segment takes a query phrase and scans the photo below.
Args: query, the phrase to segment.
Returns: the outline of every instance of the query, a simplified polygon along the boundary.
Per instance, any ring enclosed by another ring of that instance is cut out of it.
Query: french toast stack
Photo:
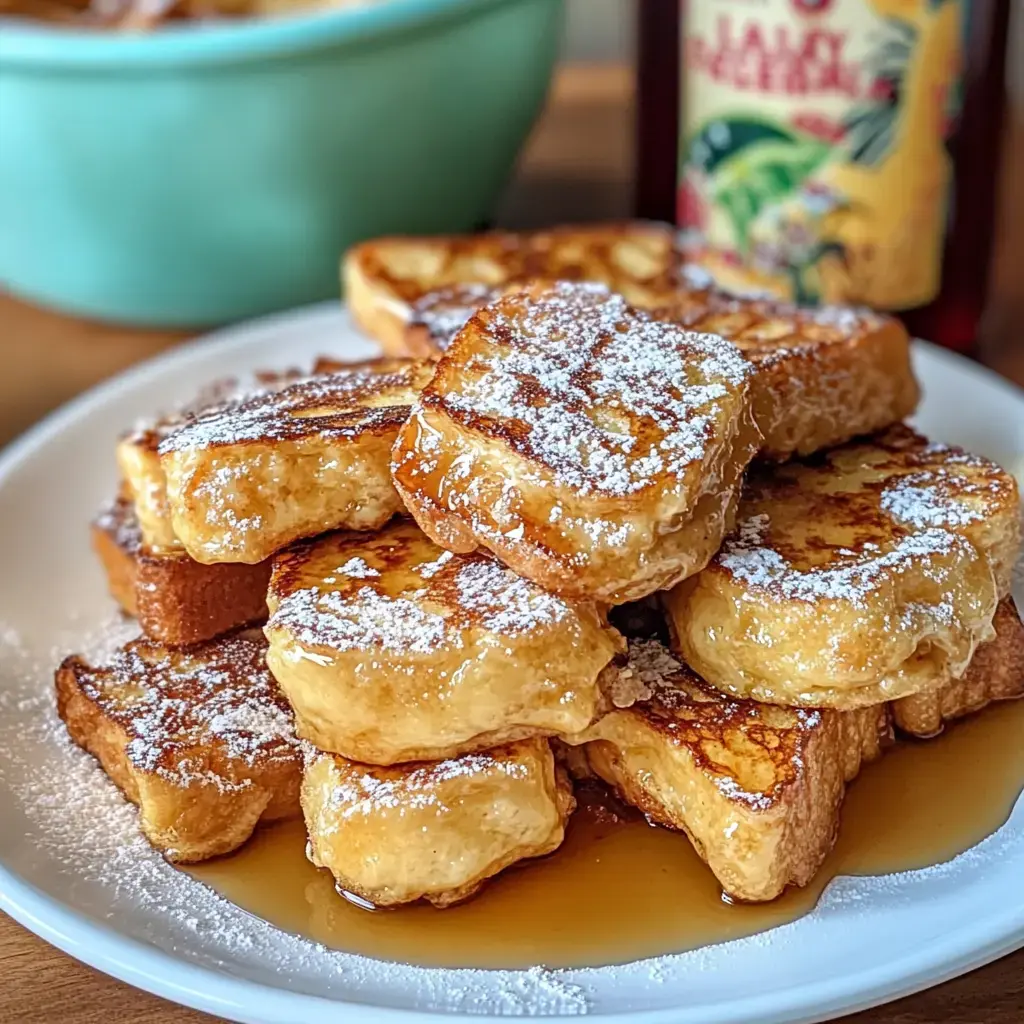
[[[146,634],[99,667],[72,656],[57,671],[58,707],[71,732],[140,808],[143,831],[171,860],[192,861],[236,849],[260,823],[302,813],[311,857],[353,902],[380,908],[423,899],[443,908],[466,898],[508,865],[556,850],[574,808],[573,779],[597,777],[658,824],[684,832],[732,899],[764,901],[812,879],[836,838],[844,790],[865,763],[882,756],[897,729],[922,739],[993,701],[1024,695],[1024,630],[1010,596],[1010,574],[1019,552],[1019,495],[1013,477],[988,460],[924,439],[902,423],[918,402],[906,334],[896,321],[862,310],[800,310],[762,297],[728,295],[680,263],[670,233],[653,224],[448,239],[384,239],[355,248],[344,263],[353,315],[389,353],[382,360],[265,380],[255,395],[222,395],[122,441],[119,457],[126,487],[94,531],[112,592]]]

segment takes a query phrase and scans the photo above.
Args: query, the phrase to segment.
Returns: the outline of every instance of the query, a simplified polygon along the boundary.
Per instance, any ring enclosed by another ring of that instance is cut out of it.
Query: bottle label
[[[863,303],[882,309],[906,309],[929,303],[938,293],[952,174],[946,143],[959,110],[966,0],[684,0],[683,91],[678,214],[685,244],[723,283],[775,291],[801,302]]]

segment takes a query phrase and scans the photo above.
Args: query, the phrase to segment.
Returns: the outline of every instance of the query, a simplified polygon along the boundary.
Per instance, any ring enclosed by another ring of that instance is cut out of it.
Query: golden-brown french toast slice
[[[861,309],[830,307],[808,310],[765,297],[732,295],[714,286],[691,267],[681,269],[679,290],[667,304],[650,312],[653,317],[681,324],[691,330],[719,335],[734,343],[755,366],[752,388],[753,415],[764,437],[760,455],[775,460],[806,454],[882,429],[911,415],[921,395],[911,365],[909,336],[899,320]],[[497,300],[509,289],[467,284],[430,293],[412,304],[407,331],[407,348],[422,356],[443,352],[476,310]]]
[[[117,462],[129,495],[133,500],[143,543],[151,554],[182,552],[183,548],[174,531],[167,499],[165,474],[161,466],[158,450],[160,444],[167,436],[199,415],[208,414],[255,395],[276,390],[306,376],[330,374],[345,369],[357,370],[379,364],[376,360],[346,364],[323,355],[317,359],[309,373],[302,373],[296,369],[280,371],[257,371],[248,378],[227,378],[215,381],[206,387],[191,401],[174,411],[138,425],[121,437],[116,448]]]
[[[158,446],[165,437],[199,413],[223,406],[240,393],[240,385],[233,379],[216,382],[205,389],[191,402],[172,412],[136,426],[119,439],[116,449],[116,458],[125,488],[132,501],[142,543],[153,553],[181,553],[183,548],[173,529],[167,500],[165,476],[160,464]]]
[[[665,224],[636,221],[590,225],[565,226],[530,232],[495,232],[471,235],[419,237],[399,236],[374,239],[351,248],[343,258],[342,275],[348,306],[357,323],[392,355],[426,354],[430,340],[407,335],[406,330],[418,300],[444,289],[449,323],[452,309],[474,310],[494,297],[488,290],[539,279],[602,282],[634,304],[648,309],[669,302],[678,286],[680,259],[675,242],[675,229]]]
[[[266,590],[270,575],[270,560],[252,565],[236,563],[200,564],[181,551],[151,552],[144,544],[132,500],[123,494],[99,514],[91,527],[92,545],[105,571],[110,593],[126,613],[137,618],[144,633],[150,638],[174,647],[200,643],[245,626],[263,622],[267,617]]]
[[[737,517],[738,526],[706,569],[670,592],[664,599],[679,652],[700,675],[728,693],[786,705],[849,708],[930,692],[963,675],[978,645],[992,639],[996,604],[1009,593],[1010,574],[1020,546],[1018,488],[1012,476],[991,461],[933,443],[900,426],[868,440],[837,448],[808,461],[755,469],[749,474]]]
[[[192,863],[232,851],[244,843],[259,823],[297,816],[300,812],[301,757],[290,710],[265,664],[266,643],[258,633],[235,635],[182,652],[145,639],[132,640],[102,665],[92,666],[76,655],[65,658],[56,673],[57,710],[73,741],[95,757],[109,777],[140,810],[140,827],[148,840],[172,862]]]
[[[308,854],[313,864],[330,869],[341,892],[378,908],[424,899],[442,908],[472,896],[487,880],[518,861],[550,853],[561,844],[569,815],[575,807],[571,786],[544,739],[533,739],[440,762],[373,768],[306,746],[302,788],[302,805],[309,836]]]
[[[430,365],[415,361],[385,359],[343,371],[311,378],[202,414],[165,436],[158,448],[174,533],[196,561],[258,563],[295,540],[338,528],[370,530],[380,527],[402,507],[390,479],[390,449],[416,395],[431,373]]]
[[[531,285],[476,313],[441,360],[394,444],[392,473],[404,502],[424,531],[445,548],[464,553],[483,545],[521,575],[550,590],[572,597],[619,604],[667,587],[704,567],[729,529],[742,474],[761,441],[749,407],[751,367],[730,343],[647,318],[601,285],[562,283],[552,286]]]
[[[951,681],[934,691],[900,699],[892,703],[894,723],[902,731],[921,738],[928,738],[941,732],[945,723],[977,712],[993,702],[1024,697],[1024,629],[1012,597],[1007,597],[1000,604],[993,621],[996,637],[978,647],[970,664],[962,677]]]
[[[805,309],[760,297],[738,297],[710,287],[680,292],[670,305],[651,314],[698,331],[719,334],[735,344],[756,369],[751,388],[754,416],[764,438],[760,455],[779,460],[831,447],[902,421],[915,410],[921,394],[911,366],[909,335],[899,320],[863,309],[832,307]]]
[[[624,644],[592,603],[571,603],[520,578],[486,554],[455,555],[436,546],[410,520],[398,519],[378,534],[335,533],[293,546],[276,556],[268,596],[271,616],[265,630],[270,646],[267,661],[295,711],[299,734],[319,747],[365,763],[385,764],[450,757],[528,737],[580,731],[599,711],[601,673]]]
[[[703,681],[656,640],[631,641],[628,660],[610,691],[618,707],[571,741],[583,745],[589,768],[656,823],[684,831],[726,891],[737,900],[762,901],[778,897],[788,885],[804,886],[811,880],[835,842],[845,787],[865,762],[875,759],[891,740],[892,728],[886,705],[847,711],[790,709],[726,696]]]

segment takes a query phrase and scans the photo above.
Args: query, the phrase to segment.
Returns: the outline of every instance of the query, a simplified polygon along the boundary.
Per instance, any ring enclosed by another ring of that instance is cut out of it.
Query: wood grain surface
[[[630,187],[631,75],[625,68],[567,68],[558,77],[549,107],[526,151],[518,175],[501,208],[499,221],[512,227],[628,215]],[[0,379],[0,445],[8,441],[58,405],[99,381],[180,341],[185,334],[108,327],[44,311],[11,297],[0,295],[0,347],[4,366]],[[178,1007],[102,975],[54,949],[0,913],[0,1024],[121,1024],[210,1024],[212,1017]],[[993,295],[983,331],[983,361],[1024,386],[1024,115],[1008,128]],[[1020,1024],[1024,1019],[1024,950],[963,977],[889,1005],[844,1018],[844,1024]]]

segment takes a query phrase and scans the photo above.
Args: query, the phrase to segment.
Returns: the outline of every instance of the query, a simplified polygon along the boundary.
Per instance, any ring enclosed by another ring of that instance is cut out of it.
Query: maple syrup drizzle
[[[852,783],[845,801],[838,844],[812,884],[765,905],[735,905],[723,900],[717,881],[681,834],[654,827],[609,799],[608,806],[584,795],[562,848],[550,857],[512,869],[490,883],[477,898],[443,912],[424,905],[371,913],[352,905],[336,893],[331,876],[306,861],[304,825],[295,821],[265,828],[239,853],[187,870],[244,909],[284,929],[338,949],[383,959],[429,966],[494,968],[596,966],[679,952],[760,932],[803,916],[813,908],[828,881],[838,875],[876,875],[921,868],[945,861],[980,842],[1004,823],[1024,785],[1024,700],[992,707],[979,715],[948,727],[944,735],[929,741],[902,741]]]

